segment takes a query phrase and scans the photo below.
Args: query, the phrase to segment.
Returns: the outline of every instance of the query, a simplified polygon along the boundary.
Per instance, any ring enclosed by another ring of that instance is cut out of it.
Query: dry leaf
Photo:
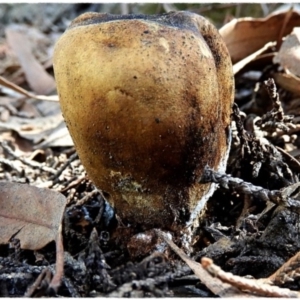
[[[260,18],[256,19],[252,18],[247,18],[235,19],[223,26],[220,30],[220,32],[226,44],[231,56],[233,64],[234,64],[260,49],[269,42],[277,41],[279,35],[280,35],[288,14],[291,14],[282,34],[282,36],[285,36],[291,32],[294,27],[300,26],[300,14],[294,11],[290,13],[290,11],[280,13],[272,14],[265,18]]]
[[[36,117],[32,119],[24,118],[15,116],[11,116],[6,122],[0,122],[0,131],[12,131],[16,132],[19,136],[35,144],[34,149],[49,147],[71,147],[74,145],[71,137],[67,129],[61,113],[46,117]]]
[[[31,47],[30,42],[26,34],[20,30],[16,27],[13,26],[6,28],[5,32],[9,44],[18,58],[24,72],[26,76],[27,81],[34,92],[38,94],[47,94],[55,90],[56,85],[53,77],[46,72],[43,67],[39,62],[33,55]]]
[[[56,240],[58,235],[66,203],[66,198],[61,194],[51,190],[38,188],[33,186],[22,184],[7,182],[0,182],[0,188],[1,192],[0,199],[0,244],[7,244],[12,237],[20,239],[21,247],[23,249],[37,250],[43,247],[50,242]]]
[[[34,146],[34,149],[42,149],[50,147],[70,147],[74,146],[74,144],[69,132],[64,122],[61,122],[45,139],[40,143]]]
[[[54,116],[44,117],[37,117],[33,119],[29,119],[13,116],[11,116],[7,122],[0,122],[0,130],[5,131],[12,130],[16,132],[22,137],[28,140],[30,140],[35,144],[39,143],[47,139],[50,134],[56,130],[56,128],[60,129],[62,125],[60,124],[64,123],[62,115],[60,113]]]
[[[262,54],[266,52],[268,50],[276,44],[272,42],[269,42],[260,49],[252,54],[246,57],[240,61],[233,65],[233,71],[235,75],[247,65],[252,62],[260,58]]]
[[[288,35],[282,44],[280,49],[276,56],[274,57],[273,62],[275,63],[279,63],[284,69],[288,69],[293,75],[300,77],[300,27],[296,27],[290,35]],[[298,86],[298,90],[300,89]]]
[[[300,95],[300,78],[297,77],[290,73],[291,74],[281,73],[274,73],[273,76],[277,84],[284,89],[297,95]]]

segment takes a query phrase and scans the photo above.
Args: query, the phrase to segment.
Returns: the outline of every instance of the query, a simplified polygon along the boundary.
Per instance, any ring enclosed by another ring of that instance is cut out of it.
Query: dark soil
[[[64,266],[65,270],[61,285],[57,292],[48,288],[55,269],[56,248],[54,241],[38,251],[22,250],[17,240],[12,240],[9,245],[0,245],[0,297],[21,297],[31,289],[32,296],[79,297],[215,297],[199,280],[187,265],[166,246],[164,252],[141,250],[132,248],[131,231],[123,228],[122,238],[114,232],[119,221],[100,193],[88,179],[73,147],[47,147],[37,148],[14,132],[10,137],[9,147],[15,151],[17,142],[30,148],[34,154],[34,159],[42,167],[38,168],[25,164],[4,149],[1,156],[11,162],[1,161],[0,180],[33,184],[41,178],[46,182],[51,182],[49,187],[60,191],[68,200],[63,222],[63,236],[65,256]],[[248,194],[233,186],[225,187],[220,186],[209,201],[197,233],[197,241],[190,256],[198,262],[202,256],[209,257],[224,270],[240,276],[250,275],[256,278],[266,278],[276,271],[280,266],[300,250],[300,220],[298,211],[275,205],[253,192]],[[282,88],[276,87],[278,93],[284,116],[294,115],[294,124],[298,125],[294,131],[276,131],[277,122],[288,127],[290,119],[275,120],[278,111],[263,82],[272,76],[272,72],[277,66],[269,65],[257,70],[248,70],[236,74],[236,96],[232,119],[233,139],[226,173],[269,190],[280,190],[298,182],[300,172],[299,155],[300,138],[299,123],[300,111],[295,104],[299,99]],[[0,6],[0,13],[6,18],[6,22],[26,23],[38,27],[45,33],[55,30],[60,33],[65,29],[71,19],[84,11],[104,9],[100,4],[65,4],[56,11],[54,6],[46,6],[40,19],[35,19],[27,13],[7,4]],[[282,285],[295,290],[300,290],[300,281],[295,277],[293,282]],[[36,288],[31,287],[42,272],[44,277]],[[57,170],[56,174],[49,173],[42,166],[50,166]],[[26,172],[15,171],[21,163]],[[272,111],[273,115],[264,121],[263,116]],[[295,191],[293,198],[300,199]],[[256,117],[260,117],[263,122],[257,122]],[[254,88],[259,83],[259,90]],[[263,126],[268,121],[270,126]],[[47,71],[53,73],[51,67]]]

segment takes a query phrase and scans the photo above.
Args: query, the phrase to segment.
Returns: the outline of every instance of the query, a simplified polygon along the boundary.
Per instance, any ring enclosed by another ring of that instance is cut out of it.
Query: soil
[[[42,296],[63,297],[217,297],[199,279],[185,263],[161,241],[154,236],[151,243],[136,242],[130,229],[122,226],[120,221],[102,195],[87,177],[74,148],[67,139],[55,145],[45,136],[41,143],[28,138],[23,132],[11,129],[0,132],[1,141],[7,140],[7,144],[1,143],[0,180],[42,186],[58,191],[66,197],[67,203],[63,220],[64,273],[60,286],[56,291],[48,287],[55,272],[56,256],[56,245],[54,241],[39,250],[21,250],[19,239],[12,239],[9,244],[0,245],[0,297]],[[190,257],[198,262],[203,257],[210,258],[225,271],[241,276],[251,276],[255,278],[267,278],[300,250],[299,228],[300,224],[298,208],[274,204],[272,196],[265,196],[248,184],[238,183],[225,185],[225,177],[218,179],[208,176],[208,181],[219,183],[219,187],[209,201],[197,231],[197,242],[193,245]],[[249,69],[235,74],[236,88],[235,106],[232,113],[232,144],[226,172],[233,178],[237,178],[268,191],[284,191],[293,199],[300,200],[298,189],[291,191],[287,189],[299,182],[300,162],[299,99],[292,93],[278,86],[267,87],[264,83],[279,67],[271,63],[258,69]],[[0,15],[5,20],[0,29],[1,38],[5,39],[5,27],[12,23],[25,24],[30,27],[37,28],[45,35],[56,33],[55,38],[60,35],[74,17],[86,11],[101,11],[113,6],[98,4],[32,5],[30,10],[20,5],[0,4]],[[37,117],[38,104],[33,100],[28,106],[13,104],[18,116],[27,118],[29,112]],[[290,282],[285,281],[280,285],[296,291],[300,289],[299,277],[295,276]],[[20,75],[16,83],[25,88],[29,88],[28,82]],[[296,125],[289,131],[277,129],[292,124]],[[273,89],[278,96],[277,101],[267,92]],[[14,73],[20,66],[9,67],[6,72]],[[22,160],[25,153],[35,164]],[[49,74],[54,73],[50,62],[46,69]],[[157,245],[163,245],[163,251],[157,251]],[[4,111],[0,110],[0,119],[4,117]],[[294,122],[290,120],[289,115],[294,115]],[[280,111],[282,119],[276,119]],[[47,167],[57,170],[51,173]],[[53,39],[48,48],[53,47]],[[36,281],[42,273],[40,282]]]

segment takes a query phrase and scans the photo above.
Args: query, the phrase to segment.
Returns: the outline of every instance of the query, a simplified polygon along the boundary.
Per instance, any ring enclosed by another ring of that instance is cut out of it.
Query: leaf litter
[[[8,182],[0,182],[1,193],[0,200],[0,244],[7,244],[12,237],[20,239],[22,249],[36,250],[40,249],[52,241],[56,240],[58,233],[58,229],[61,223],[66,203],[65,197],[61,194],[51,190],[43,189],[28,185]]]
[[[202,180],[217,182],[220,186],[209,201],[198,231],[198,240],[191,253],[186,254],[169,239],[170,235],[160,231],[140,234],[150,237],[151,243],[141,242],[139,250],[139,239],[130,228],[125,228],[104,199],[102,192],[96,189],[87,177],[75,151],[59,110],[59,105],[46,100],[56,100],[51,55],[55,41],[74,17],[83,7],[63,5],[59,13],[57,4],[46,23],[30,26],[24,24],[6,26],[0,41],[0,53],[4,58],[0,65],[0,180],[2,194],[0,198],[0,296],[56,296],[79,297],[97,296],[126,297],[153,297],[187,296],[210,297],[218,295],[224,297],[252,297],[263,296],[294,297],[299,291],[299,237],[300,113],[298,58],[298,41],[299,13],[291,9],[273,13],[263,18],[246,18],[234,19],[220,29],[230,52],[234,66],[236,93],[232,119],[233,139],[226,174],[208,173]],[[253,276],[250,281],[244,275]]]

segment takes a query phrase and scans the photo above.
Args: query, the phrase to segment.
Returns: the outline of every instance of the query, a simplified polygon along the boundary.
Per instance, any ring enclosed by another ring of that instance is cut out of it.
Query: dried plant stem
[[[22,169],[18,167],[20,166],[16,166],[11,160],[4,158],[1,157],[0,159],[0,163],[8,166],[13,170],[14,170],[19,174],[21,174],[22,170]]]
[[[56,241],[56,270],[54,275],[50,283],[49,288],[52,288],[56,293],[62,281],[62,280],[64,272],[64,249],[63,244],[62,229],[62,225],[60,224]]]
[[[37,168],[41,170],[52,174],[56,174],[57,170],[47,166],[45,166],[37,162],[26,159],[19,156],[9,147],[6,141],[0,141],[0,146],[10,155],[14,158],[20,161],[24,164],[29,166],[33,168]]]
[[[284,114],[283,109],[281,105],[281,103],[279,99],[279,94],[277,93],[276,86],[274,80],[275,79],[269,78],[268,80],[264,81],[264,83],[267,89],[269,96],[273,102],[274,107],[272,111],[271,112],[275,113],[276,117],[277,117],[277,121],[283,121],[284,119]],[[264,118],[262,118],[262,121],[264,121]]]
[[[99,191],[96,189],[94,189],[94,190],[86,194],[83,198],[78,201],[77,201],[76,205],[80,206],[83,205],[93,197],[94,197],[94,196],[99,194]]]
[[[269,285],[255,279],[249,279],[234,275],[231,273],[223,271],[219,266],[215,265],[211,259],[207,258],[202,258],[201,263],[204,269],[205,269],[212,275],[218,278],[224,282],[228,283],[235,287],[239,288],[241,290],[247,290],[248,292],[256,294],[267,297],[279,297],[292,298],[299,297],[300,295],[298,292]]]
[[[223,282],[219,278],[214,278],[207,272],[204,269],[200,264],[193,260],[187,255],[185,254],[183,250],[178,247],[169,237],[166,233],[158,229],[155,229],[155,233],[166,242],[171,249],[192,269],[195,274],[202,282],[209,289],[216,295],[223,297],[244,297],[248,295],[242,292],[231,285]]]
[[[40,274],[35,281],[27,290],[24,295],[24,297],[33,297],[34,294],[43,289],[43,291],[48,287],[51,280],[52,274],[50,269],[49,268],[45,268]],[[43,296],[45,294],[42,292]]]
[[[40,95],[36,95],[18,86],[12,82],[6,79],[2,76],[0,76],[0,84],[8,88],[17,92],[22,95],[27,96],[25,97],[32,98],[38,100],[51,101],[58,102],[59,100],[58,95],[50,96]]]
[[[294,128],[294,124],[291,123],[293,116],[289,115],[285,115],[277,91],[274,79],[270,78],[264,82],[264,84],[269,95],[269,96],[273,102],[273,109],[264,115],[257,121],[256,120],[256,125],[260,127],[264,130],[273,132],[277,128],[285,132],[289,131],[290,127]]]
[[[300,252],[297,253],[280,267],[277,271],[267,278],[267,279],[277,285],[281,285],[287,282],[290,282],[295,280],[293,279],[300,276]]]
[[[265,201],[269,201],[273,203],[287,208],[293,211],[300,213],[300,201],[289,197],[285,195],[281,190],[269,190],[262,187],[256,186],[251,183],[243,181],[242,179],[233,177],[229,175],[223,173],[217,172],[207,167],[206,167],[203,175],[199,182],[204,183],[212,182],[220,184],[222,187],[227,189],[231,188],[235,191],[245,194],[254,195]]]
[[[76,178],[75,176],[75,179],[73,178],[68,182],[65,184],[65,187],[60,189],[59,192],[63,193],[79,185],[82,181],[86,180],[86,175],[83,175],[83,176]]]
[[[236,103],[234,103],[232,108],[233,110],[233,116],[232,114],[234,121],[235,121],[238,134],[239,137],[241,142],[242,156],[244,156],[244,150],[246,150],[249,155],[251,152],[250,148],[248,143],[249,139],[248,133],[245,131],[242,119],[241,118],[240,111]]]
[[[50,182],[51,180],[55,182],[63,172],[71,163],[77,159],[78,159],[78,155],[76,151],[75,154],[74,152],[61,167],[57,170],[55,174],[54,174],[49,178]]]

